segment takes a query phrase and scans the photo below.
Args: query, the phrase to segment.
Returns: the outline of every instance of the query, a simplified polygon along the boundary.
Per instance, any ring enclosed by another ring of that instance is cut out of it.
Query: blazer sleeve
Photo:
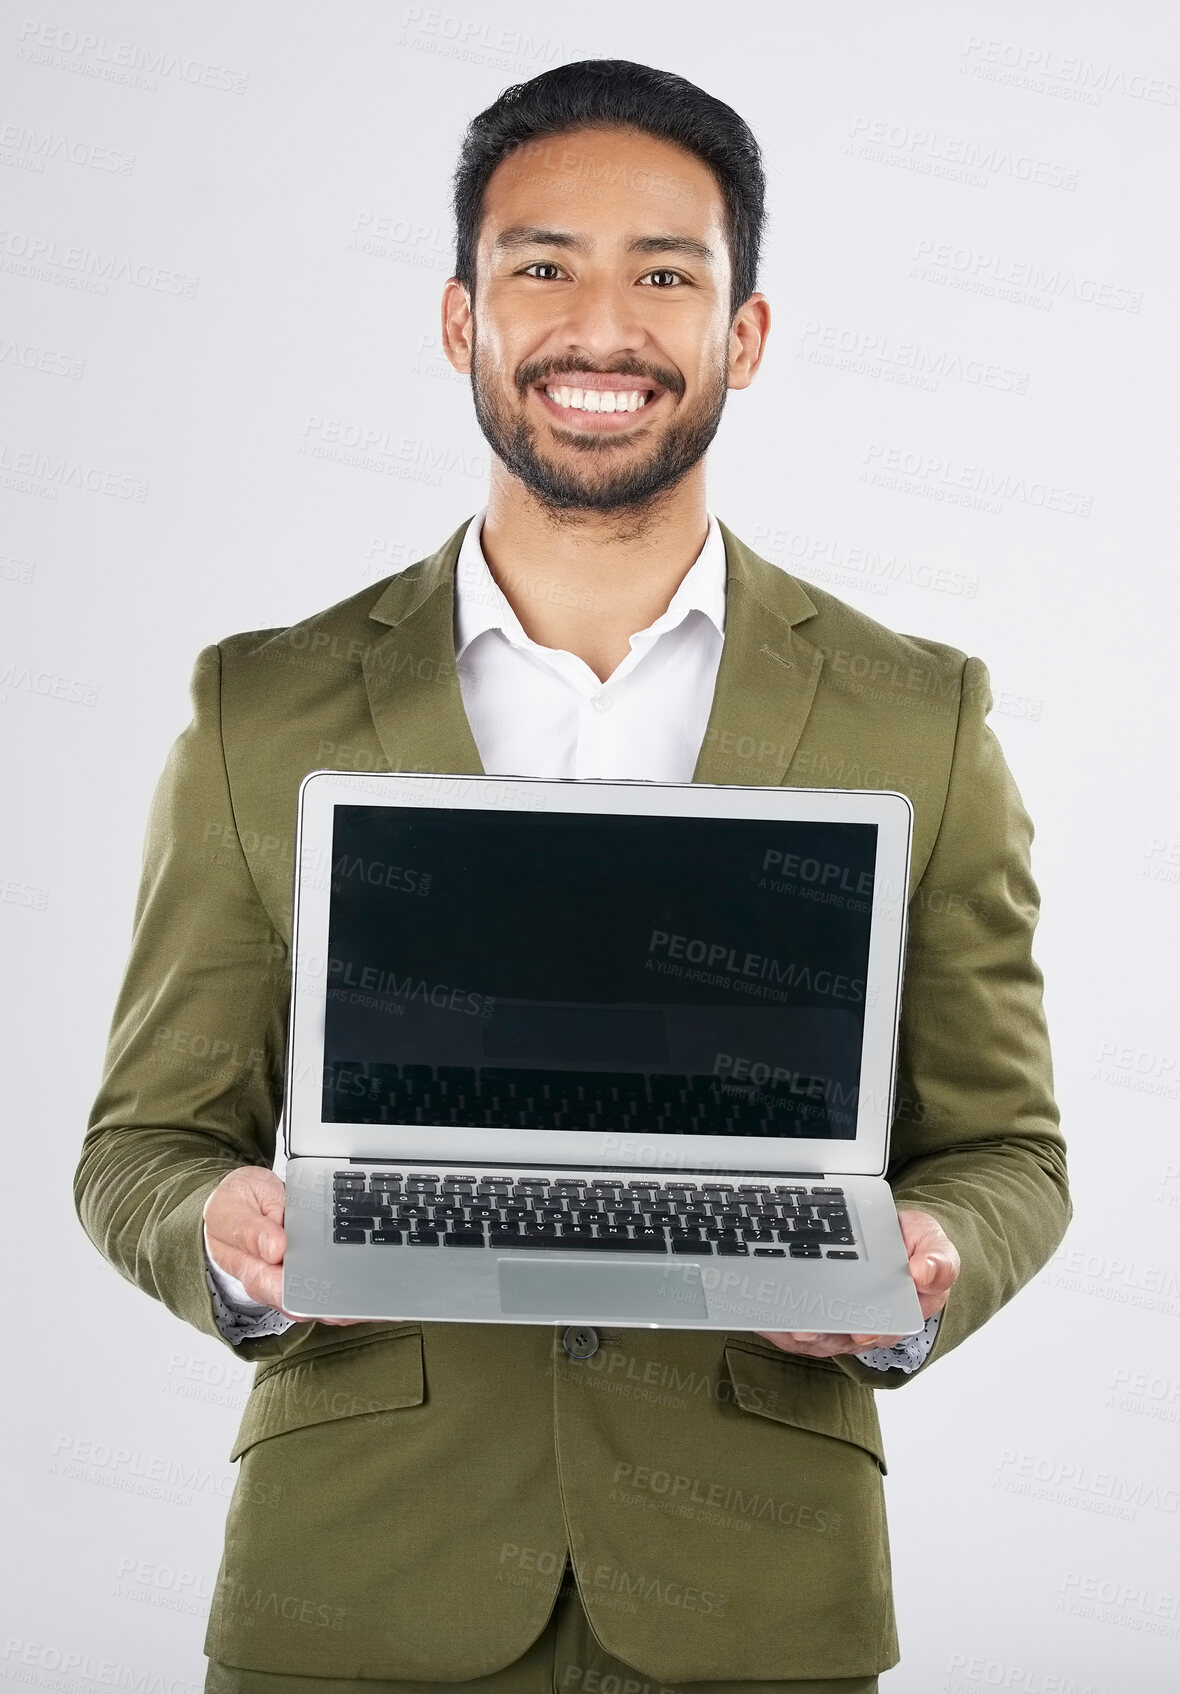
[[[1045,1265],[1064,1235],[1072,1213],[1042,997],[1042,975],[1031,954],[1040,898],[1029,867],[1033,828],[997,742],[985,721],[993,700],[983,662],[971,657],[965,661],[955,744],[941,826],[930,858],[911,902],[899,1042],[898,1085],[888,1175],[898,1207],[923,1209],[940,1223],[961,1255],[961,1275],[950,1293],[934,1343],[919,1372],[872,1371],[851,1355],[837,1360],[847,1373],[876,1387],[898,1387],[920,1374],[981,1326]]]
[[[92,1109],[74,1181],[75,1204],[85,1232],[118,1272],[204,1333],[222,1341],[205,1275],[202,1208],[212,1190],[236,1164],[272,1165],[280,1105],[289,983],[286,946],[273,930],[250,873],[235,822],[222,746],[220,651],[215,645],[198,654],[191,683],[193,719],[173,745],[151,803],[129,956],[111,1024],[100,1088]],[[238,1355],[262,1360],[296,1346],[308,1325],[296,1324],[284,1335],[240,1344]]]

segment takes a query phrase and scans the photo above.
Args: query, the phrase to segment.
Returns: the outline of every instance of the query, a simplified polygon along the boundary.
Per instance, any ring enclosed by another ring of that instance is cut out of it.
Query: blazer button
[[[563,1347],[570,1357],[576,1359],[586,1359],[593,1355],[599,1347],[599,1336],[595,1329],[585,1326],[567,1328],[563,1336]]]

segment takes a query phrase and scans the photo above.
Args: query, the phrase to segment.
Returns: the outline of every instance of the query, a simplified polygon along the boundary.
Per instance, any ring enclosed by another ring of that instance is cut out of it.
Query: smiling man
[[[82,1223],[113,1264],[176,1313],[261,1364],[233,1452],[241,1464],[206,1642],[210,1689],[243,1694],[368,1694],[453,1687],[507,1694],[676,1694],[676,1690],[867,1694],[897,1658],[874,1390],[904,1386],[973,1333],[1048,1260],[1071,1214],[1032,936],[1039,902],[1029,868],[1031,826],[985,718],[991,700],[983,664],[936,642],[898,635],[760,559],[707,508],[705,459],[731,391],[747,388],[760,368],[771,316],[756,283],[765,191],[757,142],[735,111],[679,77],[625,61],[588,61],[511,88],[469,125],[455,178],[457,262],[441,303],[446,356],[471,382],[475,413],[493,452],[487,503],[426,561],[290,628],[233,636],[200,654],[193,681],[194,719],[175,745],[154,802],[128,969],[75,1185]],[[296,1321],[280,1310],[285,1190],[273,1164],[288,1001],[292,861],[272,846],[292,839],[298,782],[345,747],[352,768],[902,789],[915,807],[909,955],[889,1174],[926,1326],[918,1337]]]

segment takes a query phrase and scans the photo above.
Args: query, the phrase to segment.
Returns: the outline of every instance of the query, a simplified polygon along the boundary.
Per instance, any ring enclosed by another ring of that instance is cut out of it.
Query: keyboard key
[[[753,1256],[775,1256],[777,1257],[786,1256],[787,1250],[781,1247],[773,1247],[755,1246],[753,1249]]]
[[[713,1253],[713,1243],[705,1240],[694,1240],[673,1235],[671,1243],[671,1250],[673,1254],[704,1256]]]
[[[716,1244],[716,1251],[718,1255],[729,1256],[749,1256],[750,1249],[744,1240],[732,1239],[719,1239]]]
[[[823,1257],[820,1247],[816,1244],[800,1242],[791,1244],[788,1250],[790,1258],[811,1258],[818,1259]]]
[[[376,1230],[372,1233],[371,1240],[374,1244],[402,1244],[403,1236],[401,1230],[393,1230]]]
[[[334,1232],[333,1239],[335,1243],[365,1244],[367,1239],[364,1229],[343,1229],[337,1228]]]
[[[413,1245],[437,1245],[440,1238],[438,1232],[432,1229],[412,1230],[406,1234],[406,1243]]]
[[[445,1246],[460,1246],[481,1247],[485,1246],[483,1232],[463,1231],[450,1231],[443,1238]]]
[[[840,1249],[832,1249],[827,1252],[827,1258],[832,1259],[855,1260],[859,1258],[858,1252]]]
[[[553,1233],[526,1235],[500,1242],[493,1231],[491,1244],[523,1249],[555,1249],[568,1251],[619,1252],[632,1252],[646,1254],[667,1252],[666,1245],[662,1237],[657,1241],[636,1241],[621,1237],[605,1237],[601,1235],[575,1244],[563,1237]]]

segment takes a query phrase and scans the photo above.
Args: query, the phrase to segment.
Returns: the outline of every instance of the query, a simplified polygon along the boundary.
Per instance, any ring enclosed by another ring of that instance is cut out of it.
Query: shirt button
[[[563,1347],[570,1357],[576,1359],[585,1359],[590,1357],[597,1351],[599,1344],[599,1336],[595,1329],[584,1326],[567,1328],[563,1336]]]
[[[592,698],[591,703],[592,707],[595,712],[602,713],[609,711],[612,707],[613,702],[609,695],[605,693],[600,693]]]

